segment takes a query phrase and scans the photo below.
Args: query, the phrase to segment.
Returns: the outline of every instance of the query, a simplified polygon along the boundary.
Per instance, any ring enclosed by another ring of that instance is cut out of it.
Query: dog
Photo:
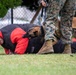
[[[26,32],[28,33],[24,34],[23,38],[29,37],[31,40],[31,38],[40,37],[44,38],[45,34],[45,30],[44,26],[35,26],[31,28]]]
[[[24,34],[23,38],[29,37],[27,38],[29,38],[29,42],[28,47],[26,53],[37,53],[40,49],[44,43],[45,39],[44,40],[45,32],[45,28],[42,26],[35,26],[31,28],[26,32],[28,33]]]
[[[31,28],[26,32],[28,33],[24,34],[23,38],[29,37],[27,38],[31,39],[36,37],[40,38],[40,42],[43,42],[41,41],[45,40],[45,26],[35,26]],[[53,45],[55,45],[58,41],[59,38],[57,37],[60,37],[56,34],[58,33],[54,34],[54,38],[55,37],[53,41]]]

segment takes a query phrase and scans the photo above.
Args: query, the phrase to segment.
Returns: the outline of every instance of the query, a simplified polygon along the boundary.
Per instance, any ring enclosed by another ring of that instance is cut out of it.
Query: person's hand
[[[13,54],[9,49],[9,55],[13,55]]]
[[[41,2],[42,6],[46,7],[46,2],[43,0],[41,0]]]

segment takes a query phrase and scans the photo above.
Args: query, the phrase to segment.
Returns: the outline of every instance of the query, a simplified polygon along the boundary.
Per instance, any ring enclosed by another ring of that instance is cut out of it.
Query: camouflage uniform
[[[74,15],[75,4],[76,0],[49,0],[49,2],[47,12],[47,17],[45,27],[46,25],[46,31],[45,40],[49,40],[54,38],[53,34],[55,33],[57,22],[58,24],[58,17],[60,14],[61,18],[60,28],[61,34],[61,38],[64,44],[68,44],[71,43],[72,29],[72,19]]]

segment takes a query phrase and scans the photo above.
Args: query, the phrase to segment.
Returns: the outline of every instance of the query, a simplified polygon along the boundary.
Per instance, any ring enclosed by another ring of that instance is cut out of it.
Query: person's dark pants
[[[29,43],[26,53],[32,54],[36,54],[40,49],[44,43],[44,39],[43,41],[41,41],[41,37],[37,37],[32,39],[29,41]]]
[[[31,39],[29,42],[28,49],[27,47],[27,52],[26,53],[32,54],[30,53],[36,54],[40,49],[43,45],[45,40],[41,41],[41,38],[36,37],[36,38]],[[54,50],[54,53],[62,53],[64,50],[64,43],[63,45],[61,40],[59,40],[58,43],[53,46]],[[74,42],[71,44],[72,52],[72,53],[76,53],[76,42]]]
[[[63,45],[61,40],[59,40],[58,43],[53,46],[54,50],[54,53],[62,53],[64,50],[64,43]],[[72,44],[71,43],[72,53],[76,53],[76,42],[74,42]]]

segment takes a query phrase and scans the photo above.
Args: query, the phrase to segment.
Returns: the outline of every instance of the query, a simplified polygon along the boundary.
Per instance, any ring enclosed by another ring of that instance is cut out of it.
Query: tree
[[[0,0],[0,18],[4,17],[6,14],[9,8],[14,8],[21,5],[22,1],[23,0]]]

